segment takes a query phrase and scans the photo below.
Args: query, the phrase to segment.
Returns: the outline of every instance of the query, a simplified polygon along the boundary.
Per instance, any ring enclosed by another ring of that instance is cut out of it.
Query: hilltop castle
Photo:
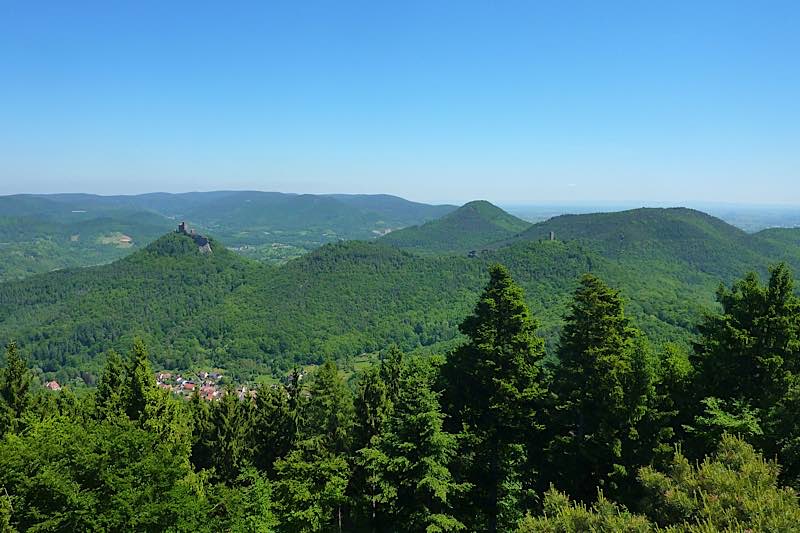
[[[178,226],[177,233],[191,237],[202,253],[211,253],[212,251],[209,239],[206,237],[197,233],[194,229],[189,230],[188,226],[183,220]]]

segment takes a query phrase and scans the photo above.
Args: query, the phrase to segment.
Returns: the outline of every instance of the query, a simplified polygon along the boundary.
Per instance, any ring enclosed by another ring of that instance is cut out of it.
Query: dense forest
[[[254,191],[214,191],[176,194],[156,193],[126,196],[103,196],[87,194],[27,194],[0,196],[0,283],[58,269],[109,263],[145,247],[183,219],[222,240],[234,251],[244,256],[271,264],[278,264],[299,256],[326,243],[347,239],[370,239],[391,230],[422,223],[442,216],[454,210],[456,206],[423,204],[388,195],[330,195],[290,194]]]
[[[218,401],[178,399],[157,387],[145,343],[133,338],[125,357],[109,350],[97,387],[46,391],[32,376],[25,350],[9,342],[0,375],[0,530],[65,531],[519,531],[794,531],[800,521],[800,447],[800,304],[789,267],[778,263],[763,284],[755,272],[717,289],[718,309],[700,317],[692,346],[652,345],[626,312],[622,294],[593,273],[578,277],[565,307],[553,357],[548,357],[537,319],[507,267],[491,265],[489,279],[458,326],[463,340],[442,355],[413,356],[391,345],[381,350],[380,360],[347,381],[330,357],[311,375],[295,369],[281,385],[264,385],[251,394],[231,390]]]
[[[555,358],[564,313],[581,274],[591,272],[624,292],[629,314],[657,349],[672,342],[688,349],[705,310],[715,309],[714,292],[719,282],[730,283],[752,269],[765,276],[769,265],[784,261],[795,269],[800,268],[800,230],[772,230],[750,235],[706,214],[686,209],[647,209],[616,213],[566,216],[530,226],[484,202],[473,202],[436,221],[398,231],[376,240],[329,243],[280,267],[250,260],[226,248],[227,243],[213,237],[213,254],[200,253],[188,237],[173,232],[111,264],[82,269],[67,269],[0,284],[0,344],[14,339],[28,355],[38,378],[76,385],[97,381],[108,350],[126,351],[136,336],[146,341],[156,370],[222,369],[236,381],[253,383],[265,375],[280,380],[295,366],[318,365],[330,357],[348,372],[365,360],[377,360],[383,348],[394,343],[404,352],[418,354],[444,353],[465,339],[457,327],[480,292],[487,268],[495,262],[506,265],[526,293],[526,302],[539,319],[539,334],[545,339],[547,358]]]

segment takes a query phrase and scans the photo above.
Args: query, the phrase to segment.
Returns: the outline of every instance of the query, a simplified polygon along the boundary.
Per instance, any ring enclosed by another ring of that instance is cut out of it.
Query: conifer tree
[[[355,409],[355,422],[353,445],[355,452],[352,479],[349,486],[349,493],[353,504],[356,520],[361,520],[371,525],[374,530],[383,529],[378,526],[378,505],[384,501],[374,461],[365,461],[364,457],[372,457],[377,439],[385,430],[393,405],[388,396],[387,387],[381,376],[380,367],[372,366],[360,376],[354,405]]]
[[[249,434],[251,425],[249,401],[239,399],[235,391],[229,390],[219,402],[215,402],[211,409],[212,443],[212,463],[219,479],[232,484],[250,462],[252,457]]]
[[[310,397],[303,410],[304,414],[303,425],[301,436],[305,438],[319,437],[322,441],[323,446],[332,453],[341,454],[349,451],[354,421],[353,401],[351,393],[340,375],[336,365],[332,360],[328,359],[316,372],[310,390]]]
[[[591,500],[599,487],[620,491],[620,483],[630,481],[638,465],[627,464],[634,448],[639,448],[638,461],[648,462],[646,445],[640,441],[642,425],[649,413],[655,393],[653,363],[644,344],[638,341],[639,334],[628,322],[619,293],[591,274],[582,277],[562,332],[558,352],[560,362],[555,374],[554,387],[557,397],[554,440],[551,444],[551,479],[575,498]]]
[[[297,431],[295,415],[291,411],[286,390],[282,387],[275,387],[263,386],[258,389],[252,415],[252,428],[253,456],[254,464],[262,471],[273,472],[273,467],[275,460],[286,455],[291,448],[295,440]]]
[[[715,397],[724,400],[737,400],[758,409],[768,409],[785,394],[790,383],[790,376],[800,371],[800,300],[794,293],[793,278],[787,265],[780,264],[770,270],[770,279],[767,286],[763,286],[755,273],[751,273],[728,289],[721,285],[716,296],[723,309],[721,314],[708,315],[698,328],[702,337],[695,345],[695,352],[692,361],[696,369],[697,400],[707,397]]]
[[[212,468],[213,464],[214,446],[214,426],[212,421],[211,406],[209,402],[202,399],[196,390],[189,400],[189,408],[193,424],[191,452],[191,461],[196,470],[207,469]]]
[[[126,413],[131,420],[139,420],[145,412],[146,404],[156,390],[154,375],[150,366],[147,351],[143,342],[137,338],[134,342],[126,368],[126,385],[123,396]]]
[[[310,396],[303,406],[302,426],[299,432],[299,439],[292,450],[285,458],[277,460],[275,464],[278,480],[275,487],[277,505],[285,528],[290,531],[314,531],[326,528],[342,529],[346,519],[346,490],[350,476],[350,467],[347,461],[350,448],[353,425],[353,403],[352,396],[333,362],[328,359],[316,372],[309,392]]]
[[[6,362],[5,367],[0,374],[0,435],[9,430],[14,430],[18,424],[29,403],[30,374],[25,359],[20,355],[15,342],[11,341],[6,348]]]
[[[444,431],[443,426],[444,415],[441,411],[437,393],[432,390],[432,369],[417,360],[403,367],[395,406],[383,431],[374,441],[374,447],[363,454],[362,462],[370,466],[378,488],[377,494],[382,504],[376,524],[381,531],[460,531],[465,527],[455,516],[452,508],[456,496],[467,487],[455,481],[448,467],[457,451],[457,443],[455,436]]]
[[[97,407],[102,416],[106,417],[114,413],[120,412],[122,408],[122,394],[126,387],[126,383],[125,368],[121,358],[117,352],[113,350],[109,350],[107,354],[105,365],[98,384],[95,396]]]
[[[459,467],[461,479],[474,485],[464,512],[472,515],[474,522],[469,524],[469,528],[493,531],[509,528],[521,516],[523,496],[518,467],[524,460],[528,443],[535,442],[541,427],[537,415],[545,395],[543,376],[538,365],[544,353],[544,342],[534,333],[538,325],[525,304],[522,289],[514,283],[508,270],[499,264],[490,268],[490,280],[471,315],[464,320],[459,329],[468,337],[468,342],[450,354],[442,371],[445,388],[445,406],[452,419],[452,430],[461,432],[462,447],[458,457],[469,459]]]

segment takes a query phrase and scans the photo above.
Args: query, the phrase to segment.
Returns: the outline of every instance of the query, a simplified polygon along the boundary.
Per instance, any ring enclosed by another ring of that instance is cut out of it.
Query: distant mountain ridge
[[[382,242],[399,248],[428,253],[466,253],[473,250],[478,250],[492,243],[509,238],[529,228],[531,224],[508,213],[487,201],[479,200],[467,203],[450,213],[436,220],[390,233],[381,239]]]
[[[206,233],[216,236],[243,255],[269,262],[281,262],[304,253],[328,242],[353,239],[371,239],[392,230],[432,220],[454,210],[455,206],[423,204],[388,195],[316,195],[247,191],[218,191],[173,194],[160,193],[126,196],[102,196],[86,194],[20,195],[0,196],[0,281],[65,267],[99,264],[117,259],[155,239],[182,219]],[[122,238],[126,248],[109,245]]]

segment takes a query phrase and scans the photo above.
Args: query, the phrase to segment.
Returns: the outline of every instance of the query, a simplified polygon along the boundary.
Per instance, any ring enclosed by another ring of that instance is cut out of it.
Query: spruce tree
[[[445,388],[445,407],[451,418],[451,429],[461,432],[459,457],[465,460],[458,468],[460,478],[473,486],[463,513],[471,518],[470,529],[484,529],[490,531],[509,528],[521,517],[523,495],[519,469],[531,444],[536,442],[541,428],[537,415],[546,394],[539,363],[544,354],[544,342],[534,333],[538,325],[525,304],[522,289],[514,283],[508,270],[499,264],[490,268],[490,280],[471,315],[464,320],[459,329],[468,337],[468,342],[450,354],[442,370]]]
[[[350,467],[348,460],[354,423],[352,396],[333,361],[327,360],[316,372],[309,390],[310,398],[303,404],[299,437],[292,450],[285,458],[277,460],[275,464],[278,480],[275,487],[276,499],[284,527],[290,531],[314,531],[322,529],[341,529],[346,521],[346,490],[350,476]]]
[[[251,424],[249,399],[240,400],[234,390],[228,390],[220,402],[215,402],[211,409],[212,443],[212,464],[219,479],[228,483],[234,482],[242,472],[250,463],[252,456],[252,450],[250,446],[250,436]]]
[[[262,471],[273,472],[273,467],[275,460],[286,455],[292,447],[296,437],[296,419],[290,408],[286,390],[282,387],[272,387],[264,385],[258,389],[252,415],[252,426],[253,456],[254,464]]]
[[[695,352],[692,361],[696,369],[697,400],[710,396],[725,400],[737,400],[758,409],[768,409],[778,401],[788,390],[792,375],[800,372],[800,300],[794,293],[793,278],[787,265],[780,264],[770,270],[770,279],[767,286],[762,285],[755,273],[751,273],[728,289],[721,285],[716,296],[722,307],[722,313],[708,315],[698,327],[702,338],[695,345]]]
[[[594,275],[588,274],[582,277],[562,332],[558,351],[559,365],[555,373],[553,388],[557,396],[555,419],[555,436],[550,449],[550,479],[574,497],[587,500],[595,496],[598,487],[610,488],[612,493],[625,488],[619,485],[630,481],[638,465],[628,463],[636,455],[636,462],[648,463],[648,445],[641,442],[641,432],[655,397],[653,362],[645,345],[639,339],[639,334],[628,322],[619,293]],[[650,428],[650,434],[658,431]]]
[[[385,430],[394,405],[389,398],[387,386],[381,376],[380,367],[372,366],[360,376],[355,401],[355,427],[353,443],[354,457],[353,472],[348,491],[353,503],[355,519],[369,525],[369,529],[374,531],[381,530],[379,507],[385,500],[377,470],[383,468],[374,462],[376,441]]]
[[[109,350],[106,357],[105,365],[98,384],[95,396],[97,409],[102,417],[107,417],[122,410],[122,396],[126,386],[125,368],[121,358],[117,352],[113,350]]]
[[[6,362],[5,367],[0,375],[0,435],[9,430],[14,430],[18,425],[29,402],[30,373],[25,360],[20,354],[14,341],[10,341],[6,348]]]
[[[461,531],[465,526],[455,516],[452,508],[456,496],[466,488],[455,481],[448,467],[457,452],[457,442],[455,436],[443,430],[444,415],[441,410],[437,393],[432,390],[432,369],[423,362],[413,361],[403,367],[396,404],[383,431],[375,440],[374,448],[363,454],[363,462],[371,466],[382,505],[377,523],[382,531]]]
[[[134,342],[126,368],[126,385],[123,395],[123,401],[126,413],[131,420],[139,420],[144,413],[147,403],[156,390],[155,378],[150,366],[147,351],[143,342],[137,338]]]

